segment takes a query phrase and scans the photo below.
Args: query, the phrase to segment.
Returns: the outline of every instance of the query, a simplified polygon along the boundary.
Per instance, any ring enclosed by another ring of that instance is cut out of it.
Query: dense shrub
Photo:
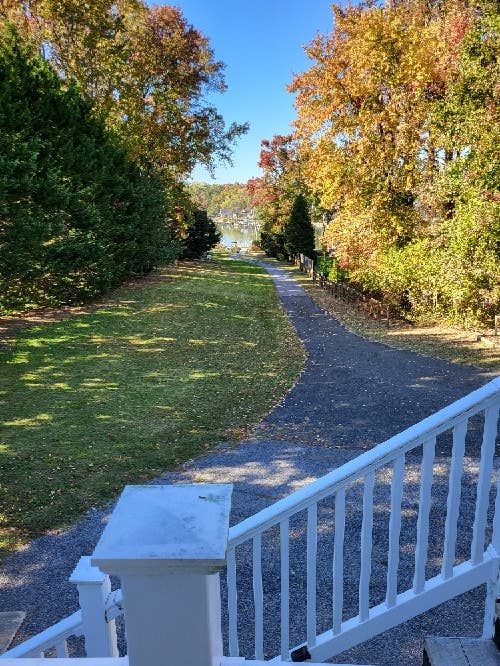
[[[163,188],[159,181],[130,161],[121,147],[92,115],[89,107],[72,85],[64,91],[55,70],[24,44],[12,28],[2,26],[0,32],[0,307],[5,309],[35,305],[81,302],[101,294],[129,277],[144,274],[160,262],[174,256],[177,249],[169,231]]]
[[[182,241],[183,248],[182,251],[182,257],[190,259],[197,259],[201,257],[220,242],[221,235],[217,228],[215,223],[208,215],[206,210],[199,209],[195,208],[191,213],[189,222],[185,231],[186,234]]]
[[[287,255],[285,248],[285,243],[284,234],[281,232],[261,231],[260,238],[260,245],[265,253],[270,257],[274,257],[280,260],[284,260]]]
[[[325,254],[318,257],[316,265],[316,272],[323,277],[334,282],[344,282],[348,281],[348,270],[339,266],[339,261],[333,256],[329,256]]]

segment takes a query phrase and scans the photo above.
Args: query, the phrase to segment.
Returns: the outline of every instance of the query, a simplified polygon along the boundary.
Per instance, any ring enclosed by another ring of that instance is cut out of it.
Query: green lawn
[[[226,260],[163,269],[156,280],[118,291],[112,299],[91,312],[21,331],[0,356],[0,551],[4,553],[46,531],[67,525],[92,506],[100,506],[117,495],[126,483],[142,483],[225,440],[237,439],[249,425],[256,423],[292,385],[303,366],[304,352],[280,307],[270,278],[258,267]]]

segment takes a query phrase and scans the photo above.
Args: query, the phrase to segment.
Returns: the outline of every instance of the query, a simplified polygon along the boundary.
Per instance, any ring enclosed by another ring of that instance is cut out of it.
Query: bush
[[[324,254],[317,259],[316,268],[316,273],[333,282],[345,282],[349,281],[349,274],[347,269],[339,266],[338,260],[334,257],[328,256]]]
[[[284,234],[280,232],[270,232],[262,231],[260,237],[260,244],[263,250],[268,256],[276,258],[283,261],[286,257]]]
[[[182,242],[183,244],[182,257],[192,259],[198,259],[219,243],[221,239],[221,235],[212,219],[210,218],[205,210],[195,208],[192,212],[186,230],[186,235]]]

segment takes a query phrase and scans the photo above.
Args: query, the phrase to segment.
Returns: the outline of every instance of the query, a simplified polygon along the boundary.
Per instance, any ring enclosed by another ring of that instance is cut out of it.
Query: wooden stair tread
[[[25,618],[26,613],[22,611],[7,611],[5,612],[0,612],[0,654],[3,654],[9,647],[14,637]]]
[[[428,637],[425,641],[424,647],[430,666],[500,666],[500,653],[492,640],[463,637],[452,638],[442,637]]]

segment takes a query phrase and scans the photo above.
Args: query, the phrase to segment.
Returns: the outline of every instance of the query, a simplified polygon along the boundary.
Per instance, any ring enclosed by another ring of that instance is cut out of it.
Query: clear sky
[[[222,114],[226,122],[250,123],[250,132],[239,141],[234,151],[234,168],[217,168],[216,179],[212,180],[205,170],[197,168],[193,175],[194,180],[223,183],[245,182],[251,177],[259,175],[258,163],[261,140],[277,134],[288,134],[295,115],[293,106],[294,96],[286,92],[286,85],[292,81],[292,73],[307,70],[311,64],[302,47],[311,41],[318,31],[324,33],[332,31],[332,13],[329,0],[170,0],[170,4],[178,6],[188,21],[208,37],[217,58],[226,64],[225,76],[228,87],[226,93],[212,96],[210,100]]]

